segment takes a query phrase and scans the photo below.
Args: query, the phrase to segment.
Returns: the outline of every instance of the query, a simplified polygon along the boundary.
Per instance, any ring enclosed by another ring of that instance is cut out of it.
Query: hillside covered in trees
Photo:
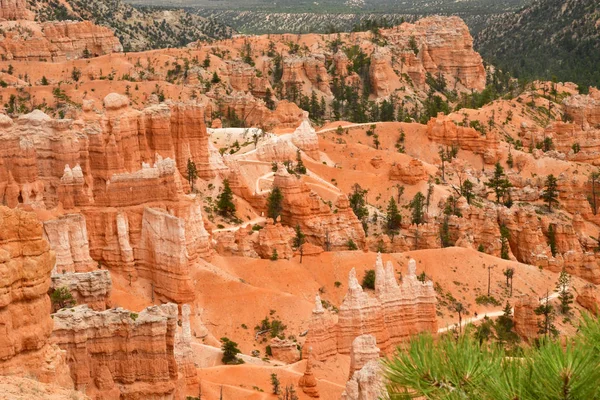
[[[193,41],[219,39],[230,37],[232,33],[232,29],[223,24],[212,19],[206,18],[178,9],[165,9],[158,7],[134,7],[119,0],[104,1],[100,0],[69,0],[62,3],[55,0],[48,0],[34,1],[30,0],[30,7],[37,11],[37,19],[41,21],[56,20],[89,20],[97,24],[107,26],[113,29],[123,45],[125,51],[141,51],[145,50],[172,47],[182,47]]]
[[[600,3],[595,0],[537,0],[516,14],[507,14],[493,18],[486,29],[482,30],[475,38],[475,47],[486,60],[500,68],[507,69],[517,77],[527,79],[557,79],[561,81],[572,81],[583,86],[600,85],[600,13]]]

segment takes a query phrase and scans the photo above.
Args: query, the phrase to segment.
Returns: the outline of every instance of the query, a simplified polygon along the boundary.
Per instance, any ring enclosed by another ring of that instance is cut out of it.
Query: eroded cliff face
[[[98,264],[136,279],[140,276],[152,280],[158,298],[182,303],[194,299],[189,268],[199,258],[210,253],[209,235],[204,226],[201,203],[184,193],[189,190],[186,178],[188,160],[194,160],[200,177],[213,177],[216,173],[211,164],[207,132],[204,123],[204,108],[196,104],[173,103],[151,106],[141,111],[131,109],[127,97],[111,93],[104,99],[104,111],[96,112],[92,103],[86,102],[81,120],[55,120],[38,110],[21,117],[15,122],[3,117],[0,129],[0,193],[4,203],[11,207],[23,204],[39,209],[66,210],[63,214],[56,212],[44,222],[44,233],[57,255],[56,272],[86,272],[96,269]]]
[[[85,218],[80,214],[67,214],[54,219],[48,220],[44,222],[44,235],[50,244],[56,255],[56,263],[53,271],[55,274],[69,272],[84,272],[89,271],[95,268],[96,264],[90,256],[87,228]]]
[[[35,15],[28,7],[27,0],[0,0],[0,19],[11,21],[16,20],[34,20]]]
[[[27,0],[0,0],[0,27],[2,31],[0,35],[0,54],[4,59],[20,61],[61,61],[85,57],[97,56],[117,52],[122,52],[123,48],[112,30],[103,26],[96,25],[88,21],[53,21],[40,24],[33,21],[36,16],[34,11],[30,10]]]
[[[596,316],[600,315],[600,303],[595,285],[589,284],[584,287],[581,292],[577,295],[576,300],[578,304]]]
[[[204,123],[204,108],[195,104],[174,103],[151,106],[141,111],[130,109],[128,98],[113,93],[104,99],[104,112],[96,112],[92,103],[85,103],[82,120],[55,120],[38,110],[19,118],[15,123],[5,118],[0,131],[0,192],[5,203],[12,207],[22,203],[42,210],[60,206],[68,212],[44,222],[44,233],[57,255],[56,272],[86,272],[95,269],[98,263],[136,279],[138,275],[151,280],[159,298],[182,303],[194,299],[188,270],[194,261],[210,252],[210,245],[204,225],[201,204],[184,193],[188,188],[185,177],[188,160],[194,160],[200,177],[210,177],[216,175],[211,166],[207,132]]]
[[[539,336],[538,335],[539,326],[538,325],[539,318],[534,311],[539,304],[533,297],[524,294],[516,303],[514,309],[514,324],[515,332],[529,343]]]
[[[128,206],[145,202],[173,199],[185,186],[184,176],[188,159],[195,161],[199,177],[210,177],[215,175],[209,160],[208,137],[204,123],[204,108],[195,104],[163,104],[149,107],[141,111],[131,109],[125,96],[110,94],[104,100],[104,112],[95,112],[93,103],[85,103],[81,120],[55,120],[38,110],[22,116],[15,123],[3,115],[0,132],[0,141],[3,145],[0,155],[0,188],[5,203],[12,207],[19,203],[30,204],[36,207],[55,207],[60,200],[65,208],[92,206]],[[159,193],[152,195],[142,191],[131,196],[123,186],[136,180],[148,185],[163,183]]]
[[[410,260],[407,274],[400,285],[396,281],[394,269],[389,261],[385,267],[380,254],[375,265],[376,279],[375,298],[364,292],[358,281],[354,269],[350,273],[347,293],[339,309],[337,322],[317,303],[310,324],[305,346],[313,349],[313,356],[320,361],[335,353],[350,354],[353,342],[359,335],[368,334],[374,337],[378,346],[385,352],[391,351],[401,342],[407,338],[422,332],[437,332],[436,297],[432,282],[421,283],[416,277],[416,265],[414,260]]]
[[[98,56],[123,51],[123,48],[112,30],[106,27],[96,25],[88,21],[71,21],[47,22],[40,25],[32,21],[15,21],[13,22],[0,22],[3,32],[0,38],[0,53],[5,59],[23,61],[51,61],[56,62],[93,56]]]
[[[359,247],[363,247],[365,243],[365,235],[361,224],[353,212],[345,195],[340,195],[335,203],[336,213],[318,197],[299,177],[289,174],[284,166],[279,166],[274,178],[273,186],[279,188],[283,195],[283,208],[281,220],[285,225],[292,226],[299,225],[307,240],[314,244],[333,250],[346,248],[348,240],[352,239]]]
[[[94,311],[85,306],[79,306],[72,309],[63,309],[54,315],[54,330],[52,334],[53,341],[66,351],[72,379],[77,389],[82,390],[92,399],[149,398],[164,399],[179,399],[177,390],[178,368],[174,351],[177,326],[177,304],[164,304],[150,307],[137,314],[120,308],[99,312]]]
[[[365,334],[357,337],[353,340],[350,355],[350,366],[349,379],[351,379],[355,372],[363,368],[367,364],[372,361],[378,361],[380,354],[380,349],[377,347],[376,338],[372,335]]]
[[[217,42],[218,46],[230,49],[236,54],[251,58],[262,75],[277,68],[280,74],[275,82],[274,93],[278,97],[295,98],[303,96],[331,99],[335,92],[331,88],[344,82],[349,87],[370,86],[373,97],[382,98],[397,92],[427,89],[426,79],[430,73],[435,78],[443,77],[450,88],[460,91],[483,90],[485,86],[485,72],[481,57],[473,50],[473,40],[465,23],[457,17],[427,17],[413,24],[405,23],[390,29],[382,29],[375,38],[368,32],[342,33],[338,35],[270,35],[266,37],[240,37]],[[358,50],[363,52],[368,63],[362,66],[355,58]],[[246,90],[246,85],[238,83],[238,79],[233,79],[231,85],[234,90]],[[242,81],[251,81],[249,77]],[[331,63],[334,68],[328,68]]]
[[[427,135],[429,139],[446,147],[456,146],[460,149],[472,152],[481,155],[485,163],[492,164],[498,161],[499,155],[498,151],[500,142],[499,138],[492,132],[483,135],[478,131],[470,127],[459,126],[449,118],[441,114],[436,118],[432,118],[427,124]]]
[[[0,267],[2,273],[0,280],[0,374],[25,375],[33,376],[42,381],[58,383],[68,387],[71,383],[62,352],[50,344],[53,321],[50,315],[50,299],[47,293],[50,286],[50,273],[54,264],[55,257],[47,242],[42,236],[42,225],[34,214],[19,210],[11,210],[2,206],[0,212]]]
[[[219,112],[224,116],[229,116],[229,120],[234,116],[244,121],[244,125],[249,126],[254,126],[268,129],[277,128],[295,128],[304,120],[305,112],[294,103],[284,100],[278,101],[275,110],[270,110],[262,99],[254,96],[250,93],[239,91],[230,93],[213,92],[206,93],[213,102],[209,110]]]
[[[378,399],[385,395],[385,387],[383,377],[383,372],[379,363],[379,349],[376,345],[376,340],[374,336],[370,335],[361,335],[354,340],[352,346],[350,355],[351,359],[350,372],[350,376],[340,400],[357,400]]]
[[[84,304],[93,310],[98,311],[104,311],[111,306],[110,296],[112,289],[112,282],[109,271],[105,270],[97,270],[97,271],[78,273],[54,274],[52,276],[51,290],[55,290],[61,288],[66,287],[69,291],[78,305]]]
[[[302,93],[309,97],[313,91],[322,96],[331,94],[331,90],[329,84],[329,75],[325,66],[326,58],[323,54],[313,54],[309,56],[299,57],[295,55],[290,55],[283,59],[283,71],[281,80],[286,92],[291,96],[295,93]]]
[[[273,224],[271,220],[268,220],[262,229],[257,232],[252,230],[251,224],[245,228],[241,228],[234,232],[230,231],[212,231],[212,238],[216,243],[214,246],[217,252],[222,255],[228,255],[268,259],[272,256],[274,251],[276,251],[279,259],[291,259],[294,255],[294,251],[292,247],[293,240],[295,233],[294,229],[280,224]]]

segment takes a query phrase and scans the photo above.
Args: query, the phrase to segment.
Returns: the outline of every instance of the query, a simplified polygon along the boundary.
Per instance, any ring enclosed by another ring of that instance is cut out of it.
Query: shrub
[[[370,289],[374,290],[375,288],[375,270],[371,269],[366,271],[362,281],[362,285],[363,289]]]
[[[241,364],[245,362],[236,356],[241,352],[238,348],[238,344],[232,341],[226,337],[222,337],[221,340],[222,344],[221,348],[223,352],[222,362],[227,365]]]
[[[488,305],[499,306],[501,303],[496,299],[492,296],[480,295],[475,300],[478,305]]]
[[[73,307],[76,303],[76,302],[69,290],[67,286],[63,286],[54,290],[50,295],[51,301],[55,310]]]

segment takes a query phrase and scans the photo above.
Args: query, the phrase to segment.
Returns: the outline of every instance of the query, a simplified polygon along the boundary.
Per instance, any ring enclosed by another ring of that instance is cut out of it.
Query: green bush
[[[374,290],[375,288],[375,281],[376,277],[375,274],[375,270],[371,269],[366,271],[362,281],[362,285],[363,289],[370,289]]]

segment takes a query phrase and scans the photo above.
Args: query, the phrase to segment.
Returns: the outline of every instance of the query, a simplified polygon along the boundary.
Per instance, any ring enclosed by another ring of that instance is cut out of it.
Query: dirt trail
[[[504,310],[502,309],[500,310],[481,314],[476,317],[465,319],[462,320],[461,327],[463,327],[469,324],[480,321],[486,318],[496,318],[501,316],[504,314]],[[540,305],[546,302],[554,299],[558,297],[560,293],[554,293],[547,298],[545,297],[540,300]],[[446,327],[438,329],[438,333],[443,333],[456,328],[459,324],[453,324]],[[514,308],[511,309],[514,315]]]

